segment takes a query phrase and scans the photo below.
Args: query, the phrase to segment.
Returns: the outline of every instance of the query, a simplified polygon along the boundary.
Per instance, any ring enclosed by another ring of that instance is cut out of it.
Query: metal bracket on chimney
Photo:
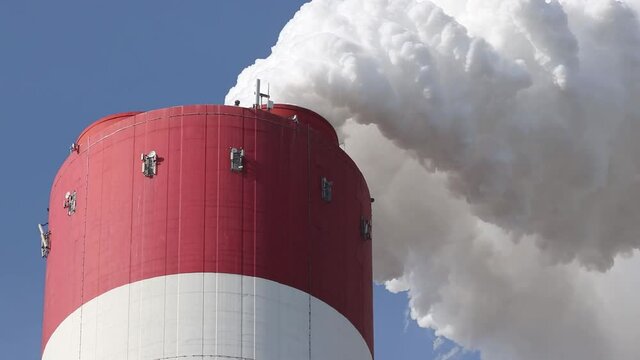
[[[363,217],[362,219],[361,217],[360,231],[361,229],[361,235],[364,240],[371,240],[372,238],[372,225],[371,220],[367,219]]]
[[[323,201],[327,202],[331,202],[332,200],[332,188],[333,182],[329,181],[326,177],[322,177],[321,180],[321,197]]]
[[[67,192],[65,195],[63,206],[67,210],[67,214],[70,216],[74,214],[76,210],[76,201],[77,195],[76,191],[72,191],[74,192]]]
[[[142,172],[145,177],[152,177],[157,174],[157,163],[158,157],[156,151],[152,151],[147,154],[141,154],[141,161],[143,162],[142,167]]]
[[[231,171],[236,172],[242,172],[244,168],[244,159],[245,153],[243,149],[241,148],[235,148],[235,147],[230,149],[230,167]]]
[[[42,258],[47,258],[51,249],[50,238],[51,233],[48,229],[48,223],[44,223],[46,224],[38,224],[38,228],[40,233],[41,243],[41,254]]]

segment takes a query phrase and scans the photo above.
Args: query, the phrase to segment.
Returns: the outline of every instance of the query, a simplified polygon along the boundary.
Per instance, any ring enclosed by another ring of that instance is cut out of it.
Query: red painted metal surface
[[[127,113],[103,119],[89,127],[79,138],[80,152],[71,154],[56,176],[52,190],[50,208],[51,250],[47,265],[43,333],[43,348],[56,327],[80,305],[111,289],[131,282],[163,275],[197,272],[221,272],[261,277],[300,289],[326,302],[349,319],[360,332],[373,353],[371,242],[363,239],[360,232],[360,219],[371,219],[370,197],[366,183],[353,161],[338,147],[336,134],[328,122],[310,110],[286,105],[277,106],[272,112],[219,105],[194,105],[156,110],[143,113]],[[140,154],[155,150],[159,157],[157,175],[152,178],[142,176]],[[240,173],[230,171],[230,147],[242,147],[245,151],[245,170]],[[77,212],[70,217],[62,206],[65,192],[75,190],[77,194]],[[331,203],[321,199],[321,177],[333,182]],[[297,114],[298,123],[290,119]]]

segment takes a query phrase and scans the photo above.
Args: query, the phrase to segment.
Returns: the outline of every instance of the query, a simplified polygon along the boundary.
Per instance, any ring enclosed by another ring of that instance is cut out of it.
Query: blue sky
[[[58,168],[68,153],[68,147],[84,127],[104,115],[133,110],[147,110],[174,105],[196,103],[221,103],[227,91],[235,82],[237,74],[257,58],[267,56],[281,29],[304,1],[157,1],[38,1],[22,0],[0,2],[0,149],[2,153],[0,216],[0,347],[5,359],[35,359],[39,357],[45,262],[39,257],[39,242],[36,224],[45,221],[51,182]],[[392,295],[378,285],[375,290],[376,358],[380,360],[435,359],[450,350],[455,344],[446,343],[435,352],[431,349],[435,337],[431,331],[418,328],[406,315],[406,295]],[[475,359],[478,355],[467,355],[459,358]]]

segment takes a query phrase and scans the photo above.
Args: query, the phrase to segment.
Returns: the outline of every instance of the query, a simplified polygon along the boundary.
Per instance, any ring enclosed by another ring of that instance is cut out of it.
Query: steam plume
[[[625,315],[619,306],[640,299],[636,290],[614,295],[631,284],[627,272],[640,267],[634,251],[640,248],[640,140],[640,34],[636,0],[625,3],[609,0],[470,0],[466,1],[372,0],[315,0],[305,5],[283,30],[269,57],[244,70],[227,96],[227,104],[237,99],[250,104],[256,77],[270,82],[272,96],[278,101],[310,107],[332,121],[341,131],[347,150],[363,169],[376,198],[375,276],[392,290],[409,290],[413,317],[421,324],[472,349],[479,349],[486,359],[633,359],[640,349],[633,337],[640,333],[640,313],[629,306]]]

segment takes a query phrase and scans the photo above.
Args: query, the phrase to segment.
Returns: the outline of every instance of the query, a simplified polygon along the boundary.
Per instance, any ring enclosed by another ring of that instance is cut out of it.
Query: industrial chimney
[[[95,359],[140,359],[373,360],[371,240],[371,199],[365,180],[353,161],[340,149],[335,131],[323,117],[302,107],[270,104],[266,107],[243,108],[238,106],[206,105],[184,106],[105,117],[87,128],[79,137],[54,180],[51,195],[48,230],[43,229],[43,256],[47,256],[42,352],[44,360]]]

